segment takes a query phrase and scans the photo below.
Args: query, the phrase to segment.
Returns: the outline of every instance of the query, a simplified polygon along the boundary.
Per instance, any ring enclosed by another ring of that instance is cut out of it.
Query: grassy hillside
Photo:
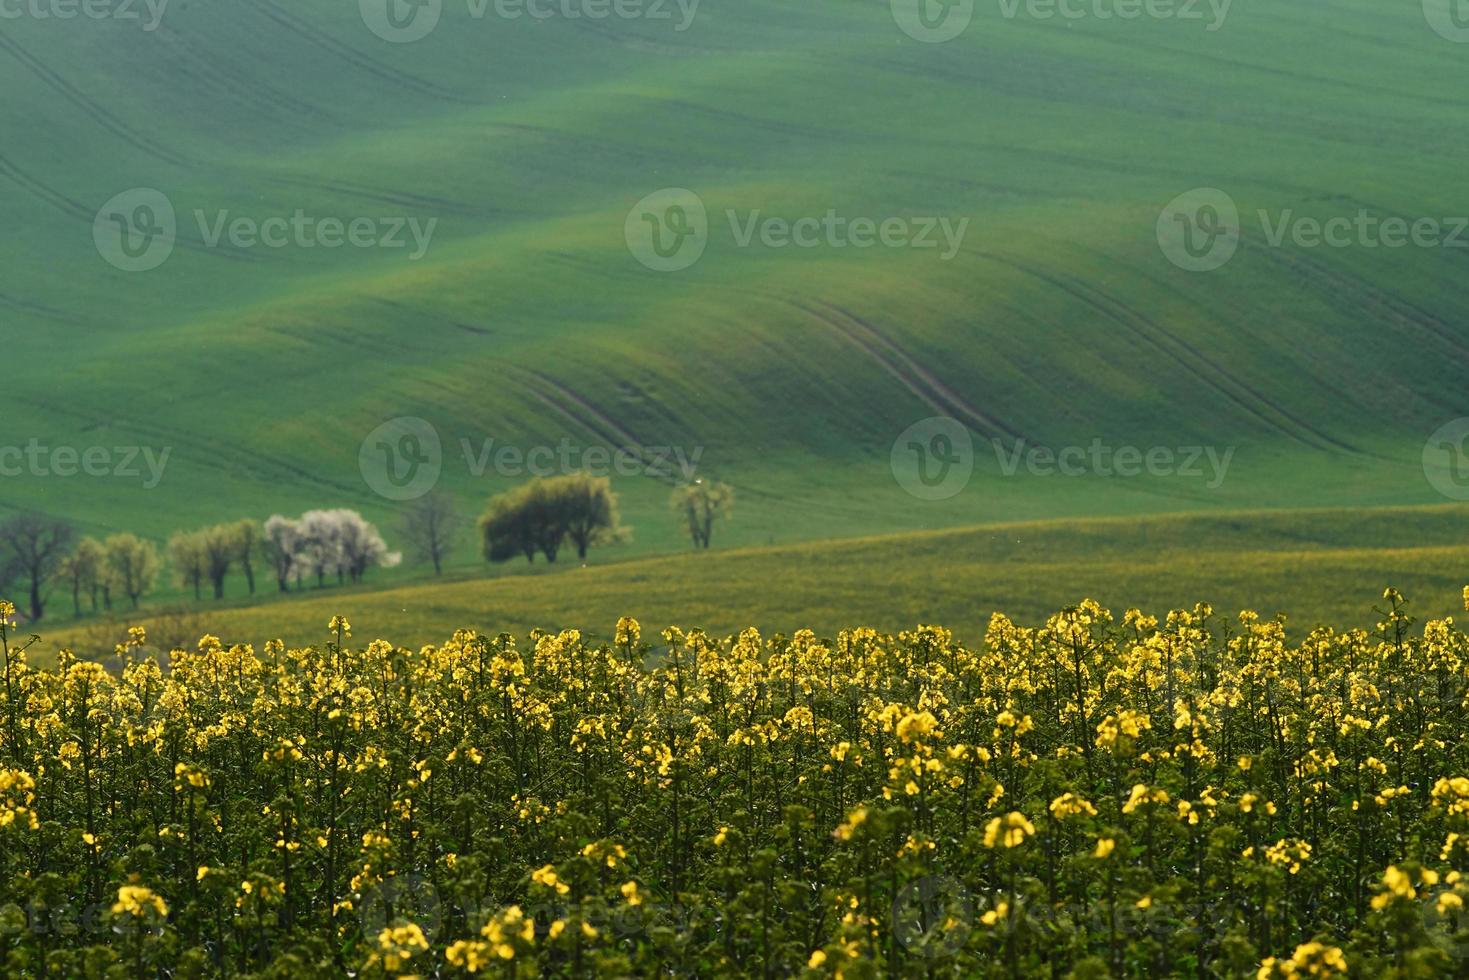
[[[1388,584],[1403,590],[1420,619],[1462,611],[1461,590],[1469,578],[1469,512],[1462,506],[1361,511],[1323,510],[1274,515],[1244,514],[1037,522],[632,561],[605,567],[411,586],[380,591],[333,590],[296,596],[252,608],[193,608],[172,616],[138,616],[160,644],[191,643],[208,631],[233,644],[281,637],[292,643],[321,643],[331,616],[346,614],[360,640],[385,635],[407,645],[441,641],[454,626],[523,633],[534,627],[572,628],[608,635],[618,616],[634,615],[650,630],[673,623],[721,634],[756,624],[767,632],[805,627],[831,631],[858,623],[893,632],[922,623],[945,623],[976,643],[992,611],[1001,611],[1022,622],[1036,623],[1057,609],[1090,596],[1119,610],[1134,606],[1157,612],[1210,600],[1221,612],[1290,610],[1293,628],[1371,626],[1370,610]],[[123,623],[44,631],[43,655],[67,645],[92,653],[107,652],[124,632]]]
[[[1469,360],[1462,253],[1451,249],[1270,248],[1252,214],[1447,216],[1461,209],[1463,51],[1429,31],[1417,4],[1287,2],[1237,7],[1217,32],[1197,22],[1005,18],[985,4],[970,29],[948,44],[919,44],[897,29],[886,3],[706,2],[684,32],[665,21],[477,18],[450,2],[438,30],[415,44],[390,44],[367,30],[353,3],[173,3],[155,32],[119,21],[9,19],[0,38],[0,132],[26,134],[0,147],[0,336],[5,348],[4,443],[171,449],[163,482],[25,474],[0,481],[0,508],[42,507],[95,531],[126,528],[161,537],[178,527],[315,506],[356,506],[391,528],[398,507],[369,490],[357,466],[362,439],[387,418],[418,415],[435,425],[444,445],[443,485],[476,502],[516,478],[470,472],[459,440],[520,446],[633,442],[702,449],[701,470],[734,483],[742,500],[723,542],[751,546],[1046,517],[1208,509],[1433,502],[1418,458],[1429,431],[1465,411],[1461,380]],[[1003,476],[987,440],[1236,449],[1226,480]],[[970,219],[957,256],[910,249],[740,248],[723,214]],[[313,217],[438,220],[422,260],[388,248],[210,247],[195,218],[290,216],[300,210]],[[1160,208],[1198,186],[1226,188],[1247,218],[1241,252],[1218,272],[1188,273],[1167,262],[1154,237]],[[933,414],[969,424],[978,447],[975,478],[956,498],[923,504],[895,484],[887,460],[897,434]],[[163,190],[179,214],[179,245],[159,269],[129,274],[102,262],[92,241],[94,215],[111,197],[136,186]],[[622,236],[630,207],[664,186],[696,190],[711,216],[708,250],[691,269],[658,274],[637,263]],[[659,479],[621,478],[635,556],[680,547]]]

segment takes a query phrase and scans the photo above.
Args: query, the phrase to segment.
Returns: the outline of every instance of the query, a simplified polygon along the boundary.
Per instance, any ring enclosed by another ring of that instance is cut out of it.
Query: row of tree
[[[322,585],[330,574],[341,580],[360,581],[370,567],[395,567],[402,555],[389,550],[377,528],[352,509],[312,510],[295,519],[275,514],[262,524],[247,519],[174,534],[167,543],[167,556],[180,586],[192,589],[199,599],[207,581],[215,598],[224,597],[226,580],[236,570],[244,574],[250,595],[256,592],[256,569],[262,563],[274,569],[281,591],[311,575]],[[163,564],[155,544],[131,534],[116,534],[103,539],[80,537],[68,522],[36,513],[24,513],[0,523],[0,589],[9,590],[17,581],[25,592],[28,618],[41,620],[53,590],[63,584],[71,593],[74,614],[81,615],[85,598],[92,611],[112,609],[114,600],[125,596],[134,608],[156,583]]]
[[[249,594],[256,594],[257,568],[270,568],[282,593],[313,578],[320,587],[332,576],[339,582],[359,582],[370,568],[398,566],[403,555],[390,550],[377,528],[352,509],[322,509],[291,518],[276,513],[262,523],[245,519],[174,534],[165,548],[178,585],[201,599],[207,582],[215,599],[223,598],[230,574],[243,574]],[[164,564],[155,545],[132,534],[79,538],[72,524],[41,514],[24,512],[0,524],[0,590],[21,584],[30,620],[42,619],[52,590],[62,585],[70,592],[74,613],[81,616],[84,599],[93,611],[108,609],[124,597],[136,608],[141,597],[153,589]],[[534,480],[491,500],[479,523],[485,558],[497,564],[521,555],[532,563],[538,553],[553,563],[564,548],[573,548],[582,560],[594,546],[630,540],[632,530],[620,523],[618,498],[607,478],[577,473]],[[401,529],[415,560],[431,564],[438,575],[464,527],[453,498],[436,491],[409,504]],[[675,489],[669,501],[696,548],[708,549],[715,522],[731,514],[734,492],[724,483],[699,481]]]
[[[111,609],[115,597],[127,597],[133,609],[138,607],[140,597],[152,589],[156,581],[160,565],[158,552],[154,544],[129,533],[110,535],[101,540],[91,537],[81,537],[72,553],[61,561],[56,576],[69,587],[75,615],[81,615],[83,596],[88,597],[93,612],[100,607]],[[41,610],[33,605],[33,617],[38,619]]]
[[[131,534],[116,534],[101,540],[91,537],[78,538],[75,528],[66,522],[37,513],[22,513],[0,523],[0,586],[8,590],[17,581],[24,591],[26,612],[32,620],[42,618],[53,587],[60,582],[69,586],[75,611],[80,614],[83,596],[88,598],[92,608],[111,608],[114,597],[126,596],[135,606],[156,580],[159,564],[157,550],[152,544]]]
[[[169,539],[166,549],[180,586],[192,587],[196,599],[201,598],[202,582],[210,581],[215,599],[223,597],[226,577],[237,564],[245,574],[250,595],[255,593],[254,561],[261,542],[260,526],[253,520],[247,519],[192,531],[178,532]]]

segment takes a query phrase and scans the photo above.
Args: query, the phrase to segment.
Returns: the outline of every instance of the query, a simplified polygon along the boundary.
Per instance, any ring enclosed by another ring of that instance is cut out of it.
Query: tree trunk
[[[40,620],[44,613],[44,602],[41,596],[41,579],[39,575],[33,573],[30,588],[30,609],[32,621]]]

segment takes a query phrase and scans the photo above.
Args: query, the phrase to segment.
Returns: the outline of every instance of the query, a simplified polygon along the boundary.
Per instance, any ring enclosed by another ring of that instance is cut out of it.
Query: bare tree
[[[436,576],[441,574],[443,561],[452,550],[453,544],[463,525],[453,497],[446,493],[436,491],[419,498],[410,504],[404,518],[403,532],[417,561],[432,562]]]
[[[279,592],[288,592],[292,572],[296,571],[299,585],[299,568],[296,559],[301,547],[301,531],[298,521],[277,514],[271,516],[264,524],[264,535],[261,547],[276,576]]]
[[[218,599],[223,597],[225,580],[237,555],[237,549],[233,525],[218,525],[200,531],[206,573],[212,585],[214,598]]]
[[[243,519],[231,525],[231,537],[234,550],[234,557],[239,563],[246,577],[249,594],[253,596],[256,588],[253,563],[258,550],[261,545],[261,528],[253,519]]]
[[[733,508],[735,494],[730,486],[721,482],[710,483],[701,479],[675,489],[670,498],[670,507],[683,516],[692,542],[697,549],[709,549],[713,524],[716,519],[728,517]]]
[[[158,553],[154,545],[131,534],[119,534],[108,537],[103,544],[105,549],[107,569],[111,580],[122,593],[128,596],[134,610],[138,607],[140,597],[152,588],[156,580],[160,564]]]
[[[102,544],[92,537],[84,537],[79,541],[75,550],[62,564],[60,574],[71,587],[75,617],[81,617],[81,598],[83,593],[90,594],[91,611],[95,613],[98,607],[98,592],[105,575],[105,552]]]
[[[75,530],[70,524],[38,513],[22,513],[0,525],[0,548],[5,553],[12,575],[26,581],[28,586],[29,616],[34,621],[43,617],[51,583],[69,552],[75,539]]]
[[[196,600],[202,598],[201,593],[202,582],[205,575],[205,561],[203,543],[200,532],[180,532],[173,535],[168,542],[167,551],[180,585],[192,586]]]

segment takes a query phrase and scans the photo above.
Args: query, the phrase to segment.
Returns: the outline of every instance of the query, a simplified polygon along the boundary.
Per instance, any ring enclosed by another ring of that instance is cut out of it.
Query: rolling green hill
[[[1120,613],[1131,606],[1159,614],[1206,600],[1227,616],[1249,607],[1267,617],[1287,609],[1292,632],[1320,626],[1373,628],[1385,585],[1406,594],[1415,618],[1462,615],[1462,590],[1469,577],[1464,506],[1362,510],[1312,510],[1266,515],[1244,513],[1032,522],[628,561],[614,565],[482,580],[471,578],[373,591],[326,589],[254,606],[188,607],[159,616],[156,612],[82,626],[48,627],[36,652],[44,659],[63,647],[94,655],[108,653],[134,623],[144,624],[154,644],[168,650],[211,632],[231,644],[281,638],[292,644],[320,644],[331,617],[345,614],[360,642],[382,636],[407,645],[442,642],[458,626],[490,633],[572,628],[608,636],[619,616],[635,615],[649,633],[671,623],[720,635],[755,625],[769,633],[807,627],[827,632],[862,624],[893,632],[923,623],[942,623],[978,643],[992,612],[1003,612],[1022,624],[1036,625],[1058,609],[1092,596]]]
[[[1463,210],[1465,48],[1431,31],[1418,5],[1353,0],[1236,5],[1218,31],[1196,21],[1038,18],[983,4],[961,37],[935,45],[907,37],[884,2],[705,1],[685,31],[674,20],[499,17],[450,0],[436,31],[411,44],[377,37],[351,2],[174,0],[155,31],[124,20],[8,19],[0,23],[0,264],[4,444],[170,449],[163,480],[17,475],[0,480],[0,507],[40,507],[95,531],[130,529],[161,538],[176,528],[318,506],[357,506],[391,532],[398,505],[374,493],[358,469],[362,441],[385,420],[409,415],[430,421],[444,445],[442,485],[477,503],[517,477],[471,472],[460,441],[521,447],[634,443],[702,450],[700,470],[735,484],[741,503],[717,544],[755,546],[1061,516],[1440,502],[1419,461],[1427,434],[1466,411],[1465,252],[1451,248],[1274,247],[1254,215],[1448,217]],[[1041,446],[1212,447],[1235,454],[1218,488],[1197,477],[1005,476],[989,440]],[[948,262],[934,249],[740,246],[736,217],[969,220],[962,244]],[[209,244],[219,219],[290,217],[438,222],[421,260],[410,249]],[[1239,254],[1216,272],[1187,272],[1168,261],[1155,236],[1161,208],[1199,186],[1225,189],[1244,216]],[[939,414],[960,419],[976,441],[975,475],[957,497],[921,502],[889,472],[894,439],[916,421]],[[640,265],[623,237],[630,208],[669,186],[694,190],[709,212],[708,248],[693,267],[663,274]],[[161,267],[129,273],[102,261],[92,235],[99,208],[135,187],[161,190],[178,214],[178,243]],[[618,558],[681,548],[659,478],[618,479],[635,540]]]

